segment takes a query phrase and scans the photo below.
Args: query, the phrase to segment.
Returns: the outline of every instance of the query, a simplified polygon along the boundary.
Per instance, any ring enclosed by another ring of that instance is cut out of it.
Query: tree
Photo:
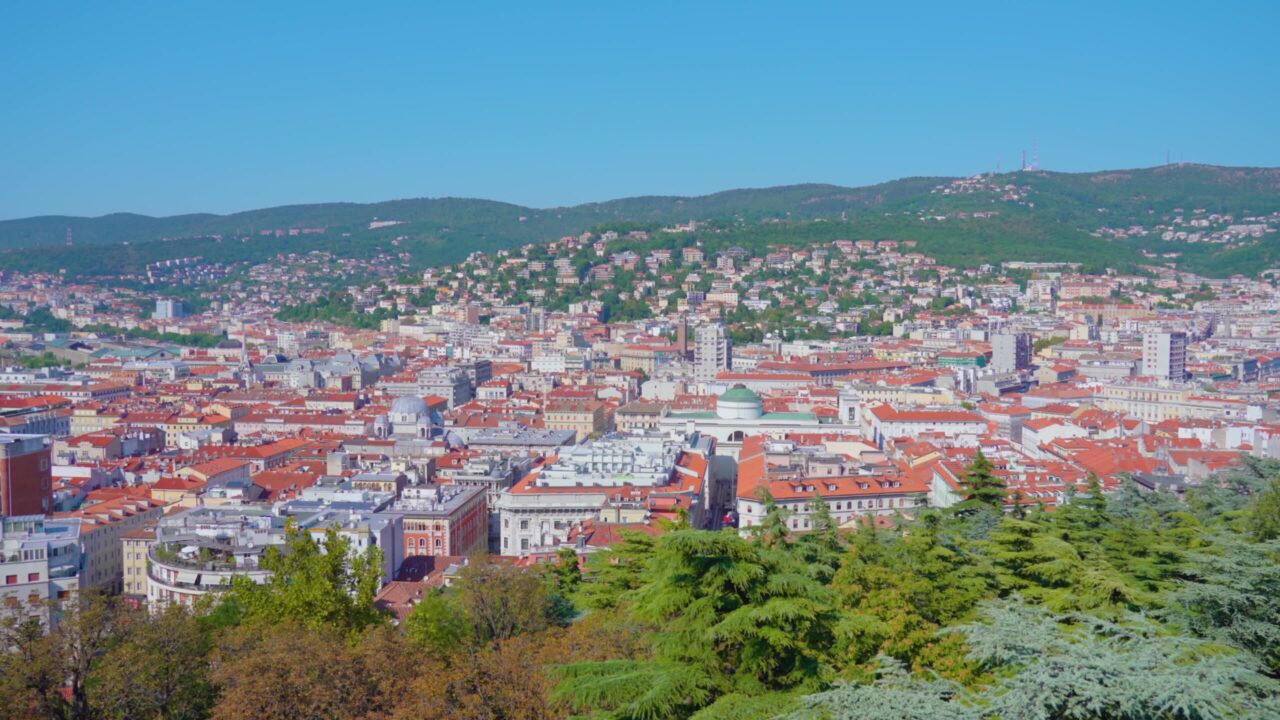
[[[446,659],[450,654],[471,642],[474,637],[474,629],[468,616],[455,597],[443,591],[429,591],[414,607],[404,623],[404,628],[407,638],[422,648]]]
[[[328,720],[334,718],[359,718],[379,705],[376,683],[352,655],[342,634],[286,620],[274,625],[259,624],[242,626],[231,631],[219,642],[211,677],[221,689],[211,720]]]
[[[810,511],[809,518],[812,530],[799,536],[796,541],[787,546],[796,555],[814,578],[824,585],[828,584],[839,566],[846,545],[837,521],[831,513],[828,503],[819,495],[815,494],[814,498],[808,505]]]
[[[372,547],[358,555],[351,552],[349,540],[341,536],[335,527],[328,529],[319,544],[310,535],[291,526],[287,530],[286,546],[272,546],[263,554],[262,567],[271,573],[266,583],[258,583],[244,576],[236,576],[225,601],[238,609],[246,622],[268,622],[294,621],[315,628],[338,628],[353,632],[385,620],[374,604],[374,597],[381,584],[382,556],[380,548]]]
[[[1272,479],[1269,487],[1256,496],[1245,511],[1245,525],[1254,540],[1261,542],[1273,540],[1280,537],[1280,477]]]
[[[622,540],[606,550],[587,556],[589,582],[585,583],[579,595],[580,599],[587,607],[599,609],[616,608],[628,593],[641,586],[648,562],[652,558],[656,541],[653,536],[635,530],[625,530],[620,533]]]
[[[470,620],[477,640],[492,643],[508,639],[518,634],[543,630],[550,624],[550,614],[553,608],[546,583],[538,573],[530,569],[491,561],[485,558],[474,558],[459,574],[458,582],[460,604]]]
[[[215,690],[208,676],[208,656],[211,646],[209,637],[190,610],[175,604],[154,615],[139,611],[140,616],[130,623],[123,637],[95,663],[90,676],[94,691],[92,705],[101,717],[125,720],[136,718],[159,720],[194,720],[207,717],[215,698]]]
[[[1186,580],[1178,585],[1166,616],[1203,638],[1229,643],[1257,655],[1274,676],[1280,676],[1280,539],[1252,545],[1233,533],[1217,536],[1213,547],[1193,554],[1185,571]]]
[[[819,686],[828,672],[827,655],[832,644],[834,615],[830,594],[810,576],[790,552],[745,540],[733,533],[679,530],[660,537],[648,567],[647,582],[629,595],[631,616],[652,627],[653,656],[649,660],[577,663],[558,669],[557,697],[574,708],[603,710],[615,717],[682,717],[730,690],[753,696]],[[656,695],[644,691],[646,686],[672,690]]]
[[[1007,492],[1003,481],[994,474],[992,464],[979,449],[961,479],[962,501],[955,506],[954,510],[961,514],[972,514],[981,509],[988,508],[1002,511],[1005,504]]]
[[[35,716],[61,720],[88,720],[96,715],[90,701],[90,674],[98,657],[126,632],[132,616],[117,598],[83,591],[64,601],[51,604],[47,610],[58,622],[48,633],[39,616],[31,617],[29,608],[11,614],[0,622],[0,668],[8,678],[6,683],[21,692],[1,705],[10,706],[23,717],[33,708]]]
[[[1257,664],[1247,654],[1217,652],[1209,643],[1184,636],[1170,636],[1165,629],[1149,621],[1133,617],[1120,624],[1082,615],[1057,616],[1014,600],[992,604],[985,608],[983,621],[956,628],[965,636],[975,658],[1000,679],[982,695],[981,703],[992,716],[1039,718],[1172,718],[1261,717],[1274,713],[1273,701],[1280,685],[1259,673]]]

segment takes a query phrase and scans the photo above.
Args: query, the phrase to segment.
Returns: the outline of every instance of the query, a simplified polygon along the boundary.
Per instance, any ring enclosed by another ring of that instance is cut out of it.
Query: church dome
[[[421,397],[413,396],[405,396],[397,399],[391,404],[390,413],[394,416],[426,416],[430,413],[428,405]]]
[[[717,416],[723,419],[758,419],[763,413],[763,403],[759,395],[741,384],[736,384],[717,399],[716,410]]]

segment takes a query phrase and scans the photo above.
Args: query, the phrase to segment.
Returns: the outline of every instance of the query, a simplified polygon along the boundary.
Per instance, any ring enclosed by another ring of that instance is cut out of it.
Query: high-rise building
[[[1179,381],[1184,380],[1186,375],[1186,362],[1188,339],[1185,332],[1174,331],[1170,332],[1151,332],[1144,334],[1143,343],[1142,372],[1143,376]]]
[[[185,316],[185,311],[182,302],[170,299],[160,299],[156,301],[155,310],[153,314],[153,319],[173,319],[180,318]]]
[[[731,367],[732,359],[731,341],[724,327],[718,324],[700,326],[696,332],[694,354],[694,381],[705,383],[714,381],[718,373]]]
[[[1016,372],[1030,367],[1033,347],[1032,336],[1028,333],[998,333],[992,336],[992,358],[991,367],[998,372]]]
[[[43,515],[52,511],[53,498],[51,460],[51,447],[48,436],[32,434],[6,434],[0,434],[0,516]]]

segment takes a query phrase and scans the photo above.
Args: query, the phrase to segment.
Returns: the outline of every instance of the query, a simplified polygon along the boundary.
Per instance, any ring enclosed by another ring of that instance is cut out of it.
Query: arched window
[[[740,442],[745,438],[745,434],[742,430],[738,430],[733,432],[729,435],[728,442]]]

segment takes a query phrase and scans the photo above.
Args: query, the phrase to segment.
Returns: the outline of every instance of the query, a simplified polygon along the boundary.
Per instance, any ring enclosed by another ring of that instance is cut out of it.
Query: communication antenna
[[[1026,156],[1026,151],[1027,150],[1023,149],[1021,155],[1021,170],[1024,171],[1028,170]]]
[[[73,246],[73,232],[71,227],[67,227],[66,234],[66,246]]]
[[[1031,170],[1039,170],[1038,159],[1038,141],[1033,138],[1033,150],[1031,166]]]

